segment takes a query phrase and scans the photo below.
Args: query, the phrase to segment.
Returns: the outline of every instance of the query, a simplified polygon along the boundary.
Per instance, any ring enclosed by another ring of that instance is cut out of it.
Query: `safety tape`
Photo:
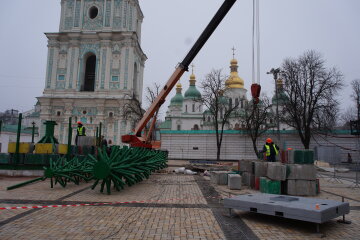
[[[0,207],[0,210],[6,210],[25,209],[34,209],[51,208],[70,207],[90,206],[94,206],[111,205],[121,204],[140,203],[145,203],[160,202],[171,201],[178,200],[176,201],[202,198],[209,199],[222,198],[221,196],[213,197],[207,197],[199,196],[196,198],[189,198],[175,199],[177,198],[170,199],[156,200],[136,201],[116,202],[111,202],[91,203],[71,204],[57,205],[37,206],[31,206],[11,207]]]

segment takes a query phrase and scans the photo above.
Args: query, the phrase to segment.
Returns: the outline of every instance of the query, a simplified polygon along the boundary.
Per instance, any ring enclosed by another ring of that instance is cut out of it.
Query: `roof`
[[[191,84],[189,88],[185,93],[185,99],[200,99],[202,97],[200,92],[199,91],[196,87],[197,86],[192,85]]]

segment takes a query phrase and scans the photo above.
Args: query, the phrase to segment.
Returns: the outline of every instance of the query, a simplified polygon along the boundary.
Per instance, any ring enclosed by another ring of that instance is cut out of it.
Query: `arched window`
[[[192,104],[192,112],[195,112],[195,104]]]
[[[235,98],[235,106],[239,106],[239,99]]]
[[[114,112],[109,112],[109,117],[112,118],[114,114],[112,113]]]
[[[84,81],[83,82],[82,91],[94,91],[95,87],[95,83],[96,65],[96,57],[95,55],[91,55],[87,57],[85,67]]]
[[[241,108],[244,108],[244,100],[242,98],[241,103]]]
[[[177,130],[181,131],[179,130],[181,130],[181,125],[177,125]]]
[[[234,129],[237,130],[240,128],[240,127],[239,123],[236,123]]]
[[[185,112],[188,112],[187,105],[185,105]]]
[[[212,117],[208,116],[208,122],[211,122],[211,118]]]
[[[199,127],[196,123],[193,128],[193,130],[199,130]]]
[[[229,98],[229,109],[233,108],[232,107],[232,98]]]

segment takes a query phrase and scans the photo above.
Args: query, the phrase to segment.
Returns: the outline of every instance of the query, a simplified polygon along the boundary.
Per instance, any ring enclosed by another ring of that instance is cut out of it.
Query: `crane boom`
[[[215,15],[200,36],[183,60],[177,67],[155,100],[151,105],[135,128],[134,135],[126,135],[122,136],[122,142],[128,143],[133,147],[144,147],[151,148],[151,144],[145,143],[145,140],[141,137],[141,133],[145,126],[159,109],[164,102],[166,98],[176,83],[181,77],[185,71],[188,71],[188,67],[193,60],[204,45],[226,15],[237,0],[225,0]]]

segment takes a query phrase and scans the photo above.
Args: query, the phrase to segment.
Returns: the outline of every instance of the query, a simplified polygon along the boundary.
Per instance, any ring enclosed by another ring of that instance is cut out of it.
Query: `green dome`
[[[284,91],[280,91],[278,94],[278,99],[276,98],[276,94],[274,94],[274,96],[272,98],[272,104],[276,104],[279,103],[277,104],[282,105],[289,101],[288,97]]]
[[[181,93],[176,93],[176,95],[172,98],[170,102],[170,106],[182,106],[184,98],[183,97]]]
[[[199,99],[201,98],[201,94],[196,87],[197,86],[192,86],[191,84],[189,88],[185,93],[185,99]]]

